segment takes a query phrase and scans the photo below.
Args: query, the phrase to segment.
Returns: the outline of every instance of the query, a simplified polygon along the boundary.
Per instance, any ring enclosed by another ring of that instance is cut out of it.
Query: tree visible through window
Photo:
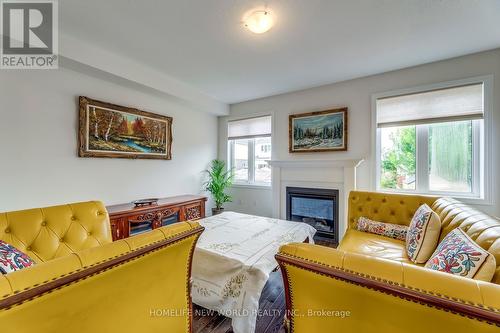
[[[416,173],[416,126],[408,126],[404,127],[386,128],[382,129],[382,162],[381,187],[389,189],[415,189]]]

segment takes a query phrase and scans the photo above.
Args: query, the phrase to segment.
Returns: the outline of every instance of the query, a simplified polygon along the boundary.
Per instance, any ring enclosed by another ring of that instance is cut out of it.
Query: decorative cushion
[[[435,251],[425,265],[427,268],[475,279],[487,281],[491,281],[495,272],[496,266],[496,261],[493,255],[492,255],[478,245],[460,228],[456,228],[449,233],[441,242]]]
[[[365,217],[359,217],[357,225],[357,230],[366,232],[380,235],[392,238],[405,241],[408,227],[404,225],[401,225],[374,221]]]
[[[439,216],[426,204],[422,204],[416,211],[412,219],[407,232],[406,241],[406,248],[409,259],[415,263],[425,263],[429,258],[435,249],[437,245],[441,229],[441,224]]]
[[[35,263],[30,257],[16,248],[11,245],[4,242],[5,241],[0,240],[0,273],[5,274],[15,271],[34,265]]]

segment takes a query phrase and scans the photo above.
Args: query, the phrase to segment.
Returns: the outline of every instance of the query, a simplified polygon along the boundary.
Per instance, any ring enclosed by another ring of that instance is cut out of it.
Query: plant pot
[[[212,208],[212,215],[216,215],[220,214],[224,212],[224,208]]]

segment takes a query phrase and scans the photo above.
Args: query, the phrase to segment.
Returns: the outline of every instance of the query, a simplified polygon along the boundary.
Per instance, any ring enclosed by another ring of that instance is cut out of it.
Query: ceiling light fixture
[[[274,20],[272,14],[267,10],[257,10],[259,11],[254,11],[244,19],[244,23],[245,27],[249,29],[252,33],[260,34],[268,31],[274,25]]]

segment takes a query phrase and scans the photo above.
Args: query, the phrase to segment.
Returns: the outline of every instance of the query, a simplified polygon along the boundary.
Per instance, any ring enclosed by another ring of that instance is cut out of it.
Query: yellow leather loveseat
[[[203,229],[197,222],[181,222],[123,240],[112,242],[108,213],[102,203],[96,201],[4,213],[0,214],[0,239],[16,247],[27,254],[36,262],[34,266],[0,276],[0,326],[4,332],[26,333],[39,332],[190,332],[191,326],[189,284],[191,260],[195,244]]]
[[[423,196],[390,194],[367,192],[351,192],[349,198],[348,229],[337,249],[308,244],[292,244],[283,246],[276,257],[280,264],[285,284],[287,309],[287,326],[291,332],[386,332],[500,332],[500,221],[453,199]],[[495,256],[497,267],[492,282],[478,281],[428,269],[412,263],[406,255],[405,242],[355,230],[357,219],[362,216],[378,221],[408,225],[417,208],[424,203],[428,204],[440,216],[442,227],[439,241],[454,228],[461,227],[475,242]]]

